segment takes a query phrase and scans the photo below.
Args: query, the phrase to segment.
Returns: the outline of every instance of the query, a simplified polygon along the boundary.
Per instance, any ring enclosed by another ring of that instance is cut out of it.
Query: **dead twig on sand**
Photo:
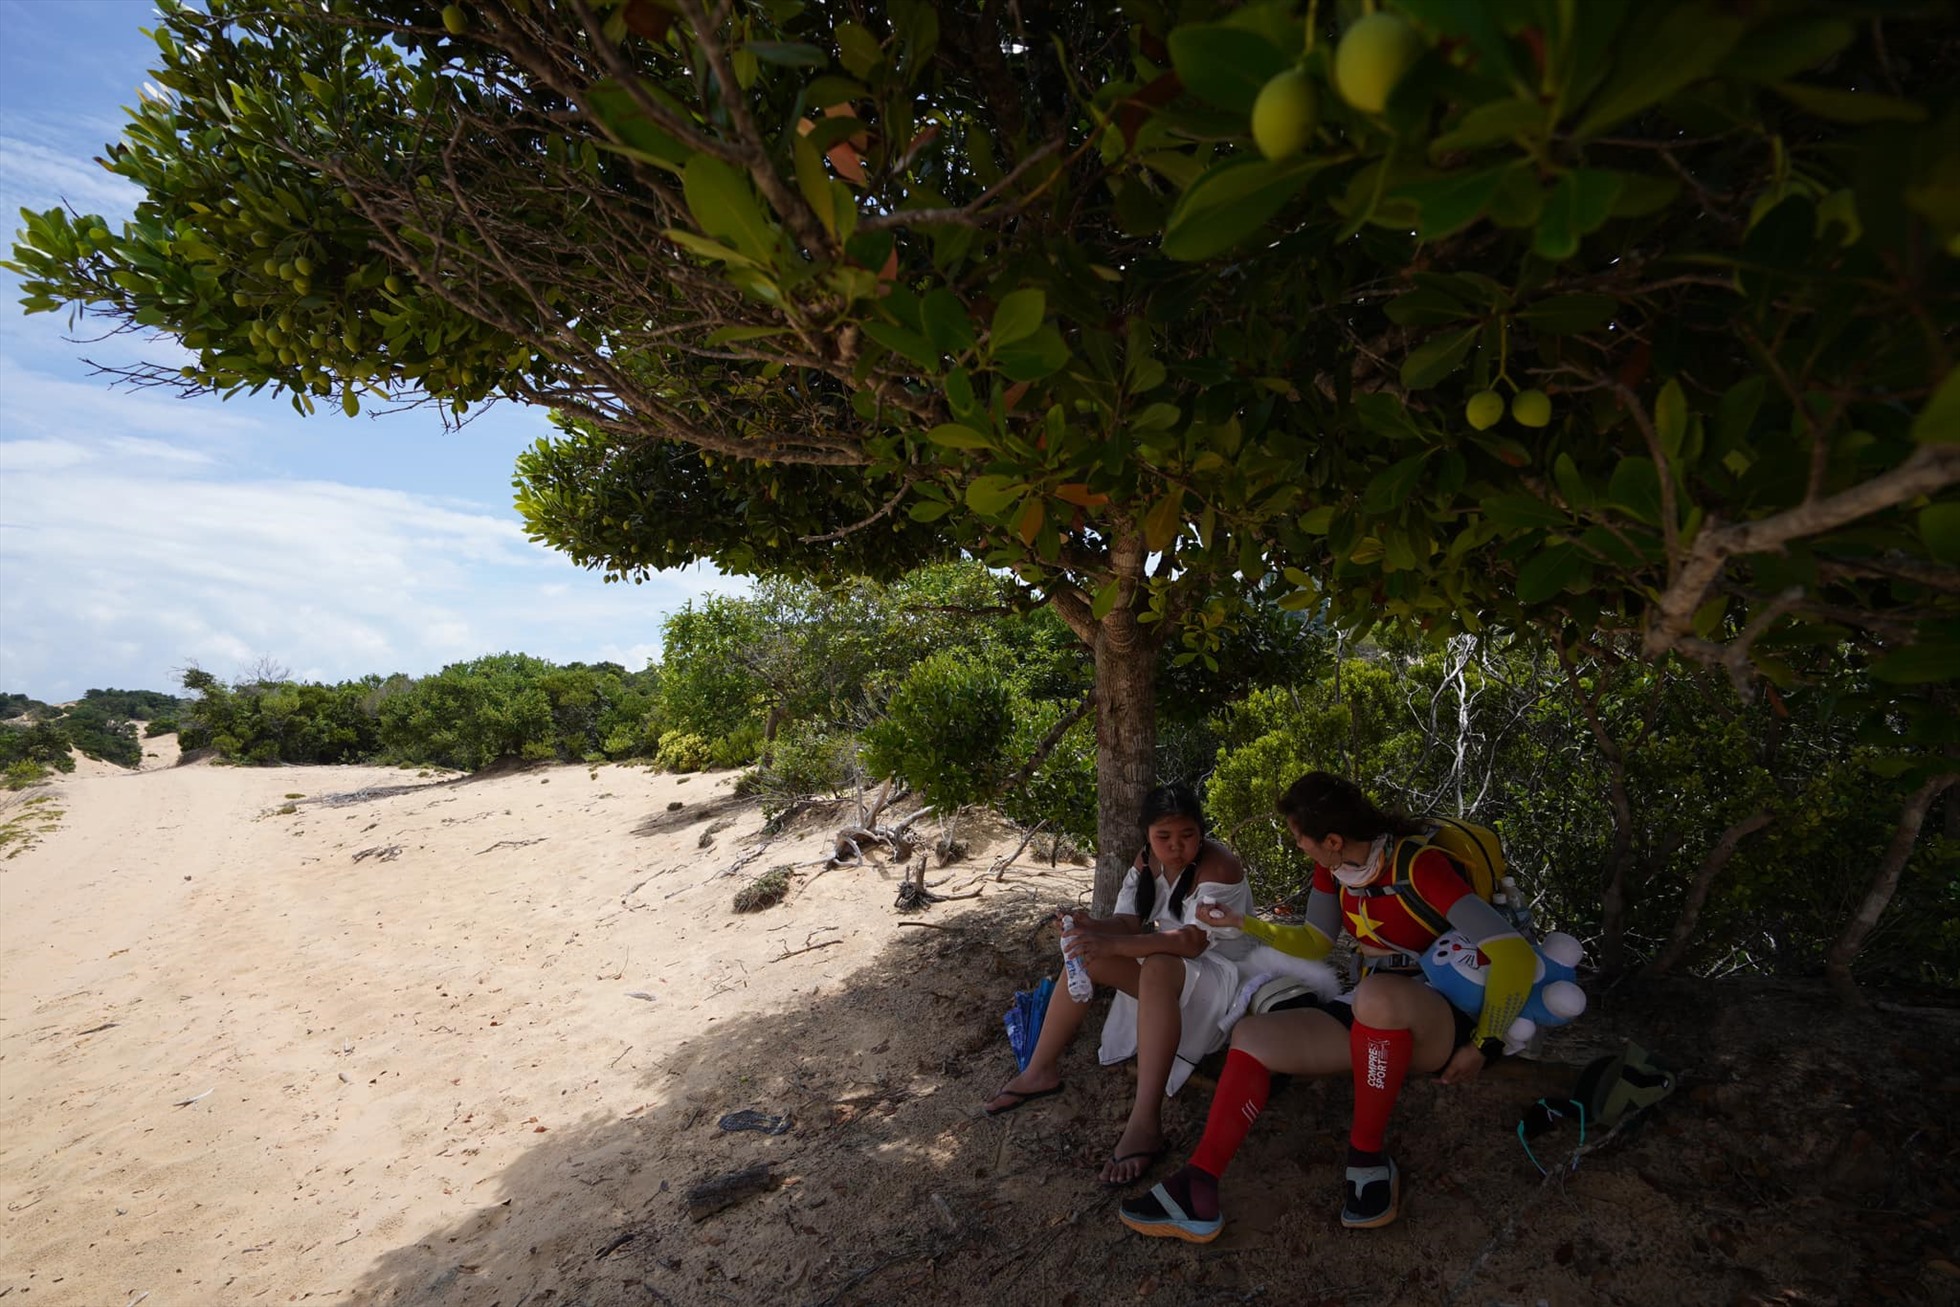
[[[834,927],[823,927],[806,935],[805,946],[792,950],[786,949],[775,958],[771,959],[771,962],[779,961],[842,943],[842,938],[813,943],[814,936],[824,929],[834,929]]]
[[[478,852],[475,856],[481,856],[497,849],[507,847],[518,848],[530,846],[544,841],[547,837],[532,837],[532,838],[512,840],[501,840]]]

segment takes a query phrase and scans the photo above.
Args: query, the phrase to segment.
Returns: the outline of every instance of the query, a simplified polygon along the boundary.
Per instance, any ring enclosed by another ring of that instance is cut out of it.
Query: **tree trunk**
[[[1139,822],[1143,799],[1155,781],[1156,726],[1154,692],[1157,644],[1140,630],[1131,613],[1115,611],[1098,623],[1093,641],[1096,711],[1098,808],[1096,866],[1092,912],[1101,916],[1112,912],[1123,878],[1142,840]]]
[[[1773,818],[1768,809],[1762,809],[1725,830],[1707,855],[1690,886],[1685,902],[1663,950],[1647,968],[1647,974],[1656,977],[1665,975],[1680,962],[1692,937],[1699,913],[1705,903],[1715,878],[1737,850],[1743,839],[1770,824]]]
[[[1929,779],[1907,799],[1893,838],[1884,855],[1863,901],[1838,939],[1826,953],[1826,974],[1834,983],[1851,985],[1850,966],[1890,901],[1933,801],[1945,790],[1960,781],[1960,773],[1942,773]]]

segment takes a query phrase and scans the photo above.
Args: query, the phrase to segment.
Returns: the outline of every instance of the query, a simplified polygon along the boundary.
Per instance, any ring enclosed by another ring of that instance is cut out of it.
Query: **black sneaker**
[[[1341,1223],[1348,1228],[1376,1228],[1393,1222],[1399,1214],[1399,1174],[1392,1159],[1384,1158],[1382,1165],[1351,1166],[1346,1169]]]

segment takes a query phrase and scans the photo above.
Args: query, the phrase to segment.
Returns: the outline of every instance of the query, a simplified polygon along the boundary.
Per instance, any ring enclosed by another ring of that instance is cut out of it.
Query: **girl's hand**
[[[1079,924],[1075,927],[1064,932],[1061,937],[1063,954],[1067,958],[1079,958],[1087,964],[1111,953],[1112,945],[1110,938],[1104,933],[1085,930]]]
[[[1243,914],[1225,905],[1216,903],[1200,903],[1195,914],[1199,923],[1213,928],[1238,928],[1242,926],[1245,919]]]
[[[1485,1067],[1485,1055],[1473,1044],[1466,1044],[1457,1048],[1440,1072],[1440,1080],[1446,1084],[1460,1084],[1475,1080]]]

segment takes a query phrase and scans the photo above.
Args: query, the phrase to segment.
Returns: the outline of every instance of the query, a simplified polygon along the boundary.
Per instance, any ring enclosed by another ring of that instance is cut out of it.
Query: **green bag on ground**
[[[1582,1148],[1589,1135],[1602,1136],[1630,1118],[1638,1116],[1669,1096],[1677,1086],[1676,1074],[1662,1066],[1640,1045],[1629,1042],[1619,1053],[1600,1057],[1583,1068],[1568,1099],[1541,1098],[1525,1110],[1517,1128],[1518,1138],[1541,1175],[1548,1170],[1537,1159],[1530,1143],[1565,1121],[1576,1118],[1580,1131],[1579,1144]],[[1578,1157],[1576,1150],[1571,1165],[1576,1168]]]

